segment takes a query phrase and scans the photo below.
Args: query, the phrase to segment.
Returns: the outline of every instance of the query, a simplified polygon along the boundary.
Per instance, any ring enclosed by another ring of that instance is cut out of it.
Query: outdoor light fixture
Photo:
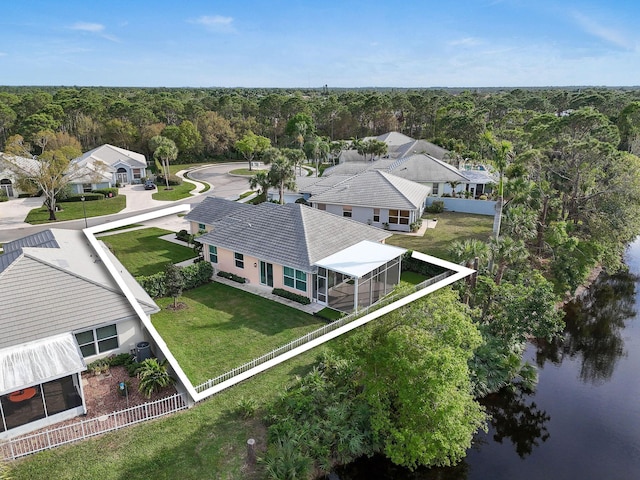
[[[84,218],[85,224],[85,228],[88,228],[86,212],[85,203],[85,197],[83,194],[80,198],[82,203],[83,209]]]

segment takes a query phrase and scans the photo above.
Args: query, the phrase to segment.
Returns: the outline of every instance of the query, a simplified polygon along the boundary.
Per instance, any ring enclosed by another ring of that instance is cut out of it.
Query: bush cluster
[[[83,196],[86,201],[91,201],[102,200],[105,198],[105,194],[100,193],[89,192],[91,193],[77,194],[70,195],[63,200],[66,202],[81,202]]]
[[[191,243],[193,239],[193,237],[187,230],[183,229],[176,233],[176,238],[187,243]]]
[[[273,294],[296,302],[305,305],[312,303],[308,297],[279,288],[274,288],[272,292]]]
[[[217,273],[218,276],[229,279],[238,283],[246,283],[246,279],[233,273],[221,271]]]
[[[5,190],[3,189],[1,189],[0,192],[0,202],[5,202],[9,200],[8,196]]]
[[[401,266],[402,271],[408,271],[418,273],[427,277],[433,277],[445,272],[446,270],[445,268],[441,267],[418,260],[412,258],[412,251],[407,251],[403,256]]]
[[[183,182],[181,178],[175,175],[171,174],[169,174],[168,179],[168,184],[171,186],[177,186],[182,184]],[[156,176],[156,184],[160,185],[165,184],[167,183],[164,174],[160,174]]]
[[[444,211],[444,202],[442,201],[433,201],[431,205],[427,206],[425,209],[426,212],[431,213],[443,213]]]
[[[181,268],[180,271],[184,280],[184,290],[192,289],[209,282],[213,273],[213,266],[208,262],[199,262]],[[145,291],[153,298],[163,297],[167,295],[164,271],[152,275],[136,277],[136,279]]]
[[[106,188],[93,190],[92,193],[97,193],[102,194],[105,198],[109,198],[109,197],[111,193],[111,197],[115,197],[118,196],[119,192],[118,188],[113,187],[111,188]]]

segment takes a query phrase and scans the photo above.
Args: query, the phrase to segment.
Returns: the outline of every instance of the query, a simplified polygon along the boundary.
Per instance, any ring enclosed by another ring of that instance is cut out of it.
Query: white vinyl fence
[[[0,442],[0,460],[11,460],[41,451],[82,440],[111,431],[170,414],[188,408],[187,400],[185,394],[177,393],[172,396],[139,405],[94,418],[82,420],[69,424],[44,430],[31,434],[10,439]]]
[[[294,349],[308,342],[320,337],[369,313],[382,307],[390,304],[402,297],[407,296],[406,292],[386,297],[375,303],[332,322],[293,341],[274,350],[245,364],[235,368],[217,377],[208,380],[201,384],[195,386],[196,391],[202,392],[212,387],[273,359],[284,353]],[[418,291],[436,283],[452,275],[455,272],[447,271],[439,275],[431,278],[415,286],[413,291]]]

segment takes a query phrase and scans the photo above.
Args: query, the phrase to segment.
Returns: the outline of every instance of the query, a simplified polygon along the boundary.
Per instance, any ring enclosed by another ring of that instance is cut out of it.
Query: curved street
[[[198,181],[209,183],[211,187],[207,192],[174,202],[158,201],[151,199],[153,191],[145,191],[140,185],[130,185],[123,188],[122,194],[127,195],[127,207],[120,213],[99,217],[87,218],[87,226],[99,225],[136,215],[161,209],[174,204],[186,204],[194,205],[200,202],[207,196],[212,196],[235,199],[242,193],[249,189],[247,177],[228,175],[229,171],[246,166],[244,162],[236,162],[199,167],[189,170],[189,176],[195,181],[194,190],[200,190],[197,185]],[[12,200],[0,204],[0,243],[4,243],[51,228],[80,229],[86,228],[84,219],[35,225],[30,225],[23,222],[29,210],[38,207],[41,203],[40,199],[29,198]],[[148,223],[160,227],[164,226],[172,230],[186,228],[187,222],[180,217],[173,216],[169,218],[155,220]]]

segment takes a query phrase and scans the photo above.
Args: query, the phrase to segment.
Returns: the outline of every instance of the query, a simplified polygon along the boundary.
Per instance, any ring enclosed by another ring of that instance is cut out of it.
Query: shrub
[[[186,266],[181,269],[181,273],[184,279],[184,290],[192,289],[209,282],[213,274],[213,266],[208,262],[198,262],[191,265]],[[135,277],[137,281],[147,293],[151,298],[167,297],[166,279],[165,272],[160,272],[152,275]]]
[[[182,184],[183,183],[181,178],[175,175],[171,174],[169,174],[168,179],[168,183],[171,186],[177,186]],[[164,174],[160,174],[156,176],[156,183],[159,184],[166,184],[167,182],[166,182]]]
[[[246,283],[246,279],[233,273],[221,271],[217,273],[218,276],[229,279],[238,283]]]
[[[109,359],[105,358],[104,359],[100,359],[90,363],[86,366],[89,372],[97,375],[106,372],[108,372],[110,367],[110,363]]]
[[[486,200],[488,199],[487,195],[484,194],[479,196],[479,200]]]
[[[430,213],[440,213],[444,212],[444,202],[442,201],[433,201],[431,205],[425,208],[426,211]]]
[[[124,366],[132,362],[133,361],[133,357],[131,354],[127,353],[123,353],[121,354],[115,355],[108,358],[109,362],[111,366]]]
[[[83,196],[86,201],[92,201],[101,200],[106,197],[101,193],[96,193],[90,192],[92,193],[77,194],[71,195],[63,201],[68,202],[81,202]]]
[[[419,219],[414,222],[410,224],[410,230],[413,232],[419,230],[422,225],[422,219]]]
[[[114,197],[118,196],[119,192],[118,188],[112,187],[114,188],[106,188],[93,190],[92,193],[97,193],[102,194],[105,198]]]
[[[279,288],[274,288],[272,292],[273,294],[296,302],[305,305],[312,303],[308,297]]]
[[[412,257],[412,251],[408,250],[403,256],[401,265],[402,271],[408,271],[418,273],[427,277],[433,277],[445,272],[446,270],[445,268],[417,260]]]
[[[139,385],[139,391],[150,399],[152,394],[163,388],[174,384],[175,380],[169,373],[167,370],[167,361],[158,362],[154,357],[143,361],[137,371],[137,376],[140,380]]]
[[[184,289],[187,290],[192,289],[209,282],[213,274],[213,267],[210,262],[199,262],[182,268],[182,274],[184,278]]]
[[[139,362],[138,362],[132,357],[131,363],[126,364],[125,367],[127,371],[129,376],[132,377],[136,376],[138,371],[143,363]]]
[[[0,192],[0,202],[5,202],[9,200],[8,196],[5,190],[3,189],[1,189]]]
[[[191,235],[187,230],[183,229],[176,233],[176,239],[189,243],[191,239]]]

